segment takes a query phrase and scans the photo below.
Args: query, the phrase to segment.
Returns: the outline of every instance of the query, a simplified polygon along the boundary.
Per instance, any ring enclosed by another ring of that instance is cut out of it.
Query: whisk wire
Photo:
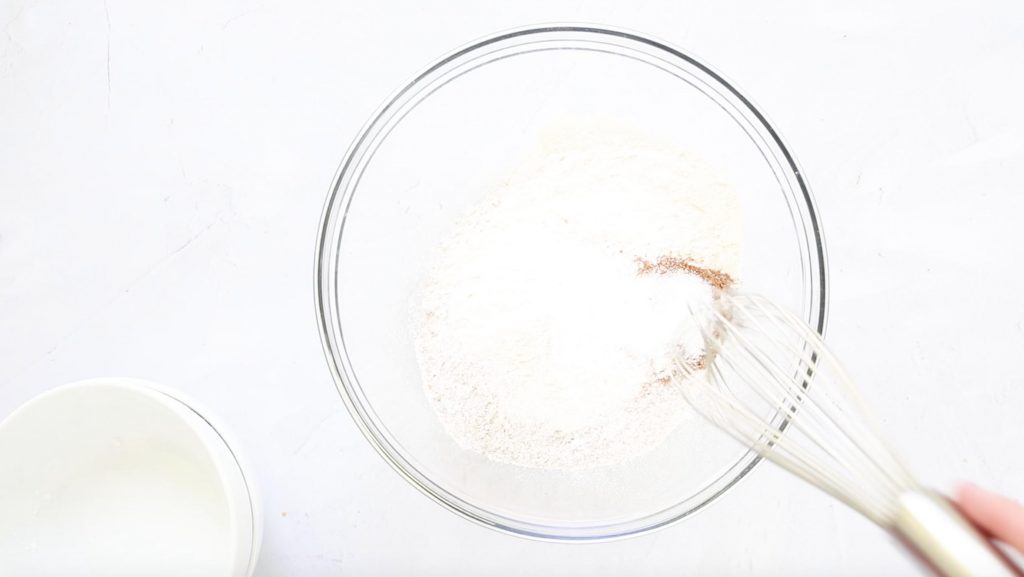
[[[707,393],[716,397],[716,401],[727,406],[728,410],[708,417],[720,423],[740,441],[754,445],[754,449],[762,453],[772,449],[772,459],[804,480],[822,488],[829,494],[873,520],[879,517],[876,512],[880,507],[873,496],[858,495],[857,486],[831,468],[816,466],[818,460],[808,451],[787,441],[784,437],[784,429],[765,426],[763,418],[753,413],[745,406],[738,404],[725,393],[711,388]],[[711,371],[718,371],[713,366]]]
[[[733,436],[878,523],[884,523],[892,513],[890,505],[896,495],[916,483],[876,432],[872,422],[863,422],[850,413],[850,402],[866,416],[867,408],[834,355],[824,347],[819,335],[790,313],[756,297],[721,295],[719,305],[698,313],[698,318],[708,318],[712,322],[699,324],[709,362],[703,399],[695,398],[694,390],[682,387],[690,402]],[[683,365],[680,373],[694,377],[694,368]]]
[[[945,577],[1024,577],[1024,570],[1019,569],[939,495],[918,485],[880,434],[876,420],[838,360],[825,345],[817,332],[791,313],[759,297],[721,293],[714,306],[693,313],[705,345],[703,364],[677,361],[672,381],[699,412],[739,441],[898,536],[901,542],[915,553],[938,575]]]
[[[917,484],[880,433],[874,413],[864,400],[843,366],[831,350],[826,346],[818,333],[789,311],[776,306],[762,298],[746,296],[746,300],[750,302],[767,318],[773,321],[778,330],[787,330],[795,333],[807,349],[812,350],[815,357],[823,361],[821,366],[827,366],[832,375],[831,382],[835,383],[843,397],[843,403],[831,395],[822,395],[818,398],[831,403],[833,412],[843,415],[851,413],[851,409],[860,416],[842,424],[845,435],[855,442],[866,457],[888,478],[893,478],[898,489],[904,489]],[[848,427],[855,427],[857,431],[850,431]]]
[[[739,332],[731,322],[724,326],[741,346],[740,350],[743,354],[742,362],[734,362],[733,356],[724,349],[719,351],[719,357],[749,385],[771,407],[784,413],[789,420],[793,421],[798,410],[802,411],[801,420],[793,422],[807,430],[809,440],[823,451],[834,451],[838,449],[851,449],[850,457],[857,457],[863,452],[850,438],[842,437],[843,448],[825,444],[830,437],[824,434],[838,425],[829,413],[813,402],[808,402],[806,392],[807,384],[814,376],[817,364],[815,356],[808,356],[794,349],[790,350],[799,361],[798,366],[791,370],[785,369],[775,361],[780,355],[774,354]],[[763,374],[757,374],[756,367],[763,369]],[[781,398],[774,397],[780,392],[776,389],[781,389]],[[726,320],[719,312],[719,320]],[[721,378],[723,386],[728,380]],[[744,367],[752,367],[749,371]]]
[[[799,356],[802,363],[812,366],[812,371],[820,365],[828,368],[844,397],[843,402],[831,395],[819,394],[814,396],[815,404],[827,405],[830,410],[823,412],[857,448],[862,454],[872,462],[878,457],[888,458],[892,456],[892,450],[880,441],[880,437],[871,417],[871,413],[835,356],[825,347],[818,334],[789,312],[772,305],[770,310],[763,299],[746,297],[773,325],[777,335],[792,331],[802,344],[802,351],[790,346],[789,353]],[[830,415],[847,416],[852,402],[858,410],[864,421],[854,420],[841,423]],[[881,470],[895,472],[904,472],[902,465],[894,458]],[[748,318],[760,326],[760,319],[748,313]],[[850,434],[849,426],[857,427],[856,433],[874,433],[872,434]],[[809,358],[805,351],[809,349],[813,352]],[[771,330],[758,326],[763,331]]]

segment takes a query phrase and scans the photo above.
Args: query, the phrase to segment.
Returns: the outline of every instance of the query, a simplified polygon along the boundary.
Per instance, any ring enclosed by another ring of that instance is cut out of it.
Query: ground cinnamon
[[[661,255],[654,263],[642,257],[635,257],[638,268],[637,275],[655,274],[662,275],[677,271],[684,271],[698,276],[713,287],[722,290],[726,289],[732,285],[734,280],[729,274],[718,270],[699,266],[690,258],[681,258],[668,255]]]

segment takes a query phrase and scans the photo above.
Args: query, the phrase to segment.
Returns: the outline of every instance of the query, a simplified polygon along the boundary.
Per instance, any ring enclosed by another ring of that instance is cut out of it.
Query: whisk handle
[[[985,537],[940,494],[928,491],[903,493],[900,497],[898,510],[893,529],[898,538],[940,577],[1024,577],[1024,572]]]

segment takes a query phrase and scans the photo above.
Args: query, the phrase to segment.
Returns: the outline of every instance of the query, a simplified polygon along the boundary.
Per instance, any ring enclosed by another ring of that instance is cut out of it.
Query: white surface
[[[321,354],[312,305],[312,245],[326,187],[349,141],[383,97],[432,57],[477,36],[514,25],[559,20],[593,21],[642,30],[692,50],[731,77],[766,110],[793,147],[812,183],[824,220],[831,261],[832,300],[829,340],[847,360],[893,437],[922,476],[942,488],[962,476],[1023,497],[1024,473],[1019,450],[1024,383],[1024,276],[1017,270],[1024,254],[1024,117],[1019,66],[1024,56],[1024,4],[856,3],[834,11],[809,3],[527,1],[499,7],[465,1],[428,6],[410,2],[240,3],[27,2],[6,0],[0,11],[0,415],[61,382],[102,374],[129,374],[174,383],[221,415],[251,455],[269,514],[258,576],[445,574],[674,575],[851,575],[911,573],[911,562],[866,521],[766,466],[719,503],[685,523],[650,536],[611,544],[572,546],[521,541],[472,525],[425,499],[390,470],[356,431],[336,394]]]
[[[143,381],[105,378],[83,381],[53,389],[29,401],[0,424],[0,461],[7,469],[0,482],[0,570],[4,574],[30,576],[59,575],[103,576],[244,577],[251,575],[259,525],[247,484],[235,456],[209,422],[188,406]]]

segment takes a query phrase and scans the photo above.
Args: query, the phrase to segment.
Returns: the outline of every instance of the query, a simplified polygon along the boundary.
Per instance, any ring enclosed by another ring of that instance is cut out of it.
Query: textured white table
[[[594,21],[645,31],[691,50],[730,76],[768,112],[797,153],[816,193],[830,247],[832,291],[830,340],[847,359],[892,433],[922,476],[944,487],[960,476],[1024,497],[1024,467],[1019,445],[1024,427],[1024,273],[1024,82],[1024,4],[857,3],[835,11],[800,3],[519,1],[500,7],[462,0],[429,7],[411,2],[248,3],[3,0],[0,11],[0,416],[48,387],[95,375],[139,376],[175,385],[215,409],[240,438],[262,486],[268,516],[258,576],[551,574],[556,575],[892,575],[914,571],[885,536],[850,512],[767,466],[710,509],[682,524],[650,536],[609,544],[573,546],[522,541],[472,525],[427,500],[393,473],[361,437],[345,412],[322,358],[312,305],[312,253],[321,204],[335,167],[358,128],[387,93],[434,56],[475,37],[506,27],[545,21]]]

